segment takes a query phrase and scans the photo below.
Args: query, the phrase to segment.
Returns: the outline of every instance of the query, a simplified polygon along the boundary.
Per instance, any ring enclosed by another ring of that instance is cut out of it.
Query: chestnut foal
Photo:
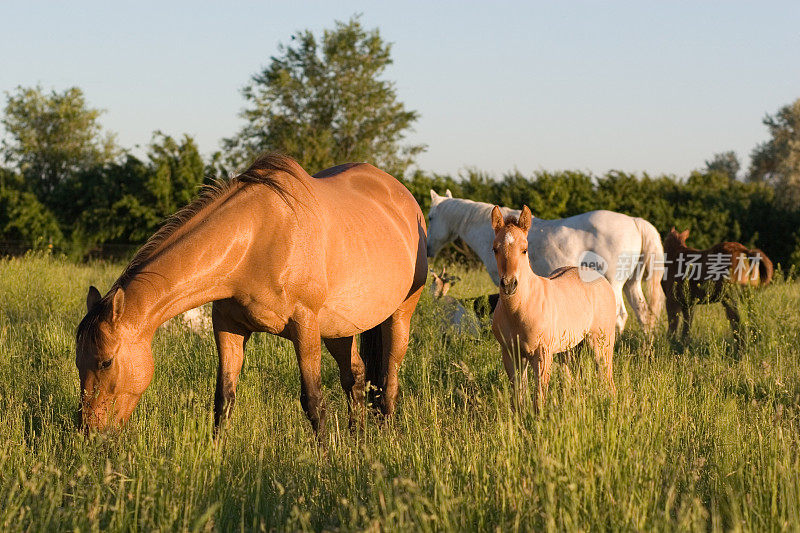
[[[505,221],[499,207],[495,206],[492,212],[492,224],[495,234],[493,245],[500,281],[500,297],[494,315],[492,329],[502,349],[503,364],[515,390],[512,406],[520,405],[526,388],[528,363],[532,363],[537,392],[534,399],[534,408],[538,411],[546,396],[554,354],[571,350],[587,338],[594,352],[598,370],[603,371],[612,393],[615,393],[612,370],[613,349],[615,340],[616,300],[610,284],[603,276],[590,268],[564,267],[557,269],[548,277],[541,277],[532,272],[527,254],[528,246],[527,234],[531,224],[531,213],[526,205],[516,221],[511,217]]]

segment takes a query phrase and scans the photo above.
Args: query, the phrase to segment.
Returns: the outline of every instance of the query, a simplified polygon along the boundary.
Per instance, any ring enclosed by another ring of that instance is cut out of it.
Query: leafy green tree
[[[53,214],[38,200],[34,194],[26,190],[23,179],[19,176],[7,169],[0,169],[0,241],[14,241],[29,245],[41,247],[49,245],[61,245],[63,237],[57,221]]]
[[[53,205],[54,193],[60,184],[68,180],[74,174],[111,161],[118,153],[112,135],[104,133],[98,121],[101,111],[88,107],[82,91],[75,86],[60,93],[54,90],[47,95],[40,86],[27,88],[19,86],[14,93],[8,93],[4,116],[1,121],[8,134],[1,147],[5,161],[16,166],[39,199],[48,206]]]
[[[152,174],[146,186],[155,199],[155,207],[158,214],[163,217],[168,216],[192,200],[203,183],[205,169],[203,161],[195,141],[191,136],[186,135],[179,141],[157,130],[153,136],[149,149],[148,155],[152,169]]]
[[[783,107],[774,115],[767,115],[762,122],[769,128],[771,139],[757,146],[751,154],[751,164],[748,180],[756,182],[765,182],[775,187],[779,204],[786,207],[794,209],[800,207],[800,99]]]
[[[741,164],[738,157],[734,151],[726,151],[728,152],[716,153],[711,160],[706,160],[705,164],[707,172],[715,171],[725,174],[731,179],[736,179],[741,168]]]
[[[337,164],[355,161],[369,162],[400,177],[423,149],[422,145],[405,146],[401,144],[419,113],[411,111],[398,101],[394,83],[381,78],[391,62],[391,45],[383,41],[378,30],[365,30],[357,16],[346,22],[336,22],[334,29],[324,31],[320,39],[308,30],[294,34],[290,45],[280,45],[278,56],[272,57],[269,65],[254,76],[242,92],[248,106],[241,114],[247,123],[237,135],[222,142],[228,153],[228,166],[234,168],[245,163],[263,150],[278,150],[296,158],[312,173]]]

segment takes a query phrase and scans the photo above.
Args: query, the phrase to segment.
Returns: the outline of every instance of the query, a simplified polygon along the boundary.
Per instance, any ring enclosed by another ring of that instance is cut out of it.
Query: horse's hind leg
[[[619,282],[615,280],[612,285],[617,307],[617,313],[616,324],[617,332],[621,334],[625,327],[627,321],[628,315],[622,294],[622,286]]]
[[[731,326],[736,343],[739,345],[744,341],[744,336],[740,329],[740,315],[736,301],[731,296],[722,299],[722,303]]]
[[[589,337],[590,343],[595,355],[595,360],[598,371],[605,379],[612,395],[616,395],[616,388],[613,379],[613,354],[615,338],[613,327],[605,330],[599,330],[591,333]]]
[[[385,416],[391,416],[395,410],[399,388],[398,377],[398,371],[407,350],[409,339],[411,318],[422,292],[424,285],[414,293],[381,325],[383,350],[383,359],[382,372],[384,376],[384,382],[383,401],[381,406],[382,412]]]
[[[623,286],[623,290],[628,301],[632,308],[635,315],[646,331],[649,331],[655,324],[656,317],[652,317],[642,290],[641,281],[641,272],[636,276],[632,277],[627,280]]]
[[[337,362],[339,368],[341,384],[347,398],[349,414],[349,426],[351,430],[364,427],[365,366],[359,354],[355,337],[343,337],[345,338],[323,339],[325,345]]]
[[[297,357],[301,380],[301,393],[300,397],[301,405],[308,418],[319,441],[323,441],[325,426],[325,409],[321,387],[321,341],[318,323],[316,318],[309,311],[306,315],[293,319],[292,339]]]
[[[214,406],[214,422],[217,429],[229,417],[235,402],[236,390],[239,376],[243,363],[244,347],[251,333],[232,320],[224,310],[224,302],[215,302],[212,309],[212,318],[215,340],[219,357]]]

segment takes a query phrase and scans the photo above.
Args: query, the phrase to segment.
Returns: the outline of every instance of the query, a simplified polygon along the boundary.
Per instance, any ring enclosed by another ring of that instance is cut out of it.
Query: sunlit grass
[[[498,348],[490,333],[478,341],[449,335],[427,291],[414,318],[412,342],[401,371],[401,403],[396,417],[385,429],[370,421],[364,434],[352,435],[346,430],[346,408],[332,357],[324,357],[323,380],[329,415],[328,447],[324,454],[315,443],[299,403],[299,376],[290,344],[266,335],[255,335],[249,346],[231,425],[220,441],[212,439],[212,404],[216,357],[212,335],[197,335],[183,328],[162,328],[155,338],[156,376],[126,430],[116,435],[85,439],[73,429],[79,388],[74,363],[74,330],[83,313],[88,284],[107,290],[122,265],[78,265],[45,256],[0,261],[0,530],[229,530],[233,529],[540,530],[796,530],[800,525],[800,287],[780,282],[746,299],[750,340],[738,355],[722,310],[713,305],[699,311],[688,348],[679,355],[661,332],[651,346],[631,317],[629,330],[618,340],[615,356],[616,399],[607,397],[589,356],[583,358],[577,383],[569,385],[557,368],[544,413],[512,415]],[[494,288],[484,271],[452,268],[462,279],[450,292],[457,297],[478,296]]]

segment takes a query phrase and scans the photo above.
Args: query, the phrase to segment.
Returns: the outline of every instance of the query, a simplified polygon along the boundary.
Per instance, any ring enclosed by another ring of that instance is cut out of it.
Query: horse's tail
[[[642,244],[643,280],[647,281],[649,296],[648,306],[650,315],[647,325],[651,327],[655,326],[664,304],[664,294],[661,286],[661,282],[664,272],[663,266],[664,252],[660,235],[654,226],[644,219],[636,217],[634,221],[640,233]]]
[[[759,285],[762,286],[769,284],[772,280],[774,272],[773,264],[766,254],[761,249],[756,248],[748,250],[748,254],[749,258],[757,258],[759,271]]]
[[[380,324],[360,334],[360,354],[365,366],[365,379],[368,384],[369,389],[367,397],[376,408],[380,389],[383,387],[383,375],[382,371],[383,353],[383,343],[381,326]]]

